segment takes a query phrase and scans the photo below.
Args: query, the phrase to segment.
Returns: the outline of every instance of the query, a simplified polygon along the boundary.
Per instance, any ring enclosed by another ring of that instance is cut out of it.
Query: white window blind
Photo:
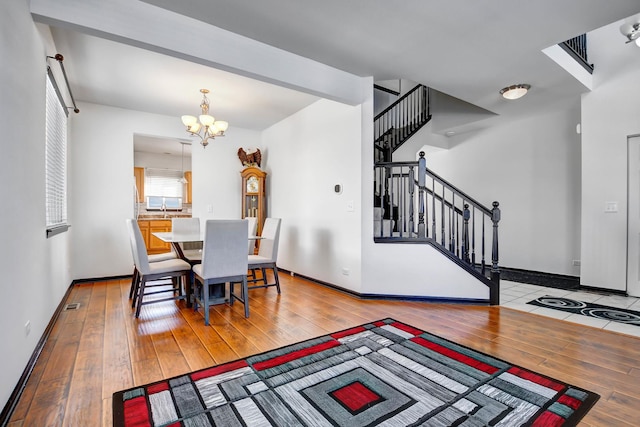
[[[46,144],[45,155],[46,203],[46,224],[48,236],[51,229],[57,227],[63,227],[66,231],[67,219],[67,118],[65,110],[59,99],[50,76],[48,76],[46,87]]]
[[[179,180],[183,177],[182,171],[162,169],[146,168],[145,171],[145,196],[170,197],[183,197],[184,184]]]

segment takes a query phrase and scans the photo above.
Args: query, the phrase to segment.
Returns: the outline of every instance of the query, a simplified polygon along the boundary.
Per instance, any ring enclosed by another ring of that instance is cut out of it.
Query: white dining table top
[[[167,243],[176,243],[199,242],[204,241],[204,232],[198,233],[185,233],[163,232],[153,232],[152,235],[163,241]],[[263,238],[260,236],[248,236],[248,240],[259,240]]]

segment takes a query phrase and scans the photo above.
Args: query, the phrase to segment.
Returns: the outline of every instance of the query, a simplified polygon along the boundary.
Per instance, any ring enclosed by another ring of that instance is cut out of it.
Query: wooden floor
[[[282,274],[282,295],[278,296],[274,288],[250,290],[250,319],[244,318],[241,304],[211,308],[211,326],[204,326],[202,315],[172,301],[145,306],[138,320],[134,319],[128,298],[128,280],[100,282],[77,285],[73,288],[67,302],[80,302],[79,310],[62,312],[41,355],[8,426],[111,426],[111,395],[116,391],[192,371],[382,318],[391,317],[494,356],[598,393],[602,397],[582,421],[585,426],[640,426],[640,339],[505,308],[389,301],[364,301],[305,280]]]

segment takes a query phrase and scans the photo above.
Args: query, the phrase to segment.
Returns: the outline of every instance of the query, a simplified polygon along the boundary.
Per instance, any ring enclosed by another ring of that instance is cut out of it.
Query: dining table
[[[183,233],[170,231],[168,232],[154,232],[150,233],[165,243],[170,243],[173,249],[179,258],[188,262],[190,261],[186,258],[182,249],[181,243],[204,242],[204,231],[197,233]],[[228,302],[228,298],[225,293],[226,284],[213,284],[210,302],[211,305],[222,304]],[[248,236],[248,240],[259,240],[263,238],[260,236],[251,235],[253,236]],[[191,282],[195,285],[192,271],[192,278]],[[188,306],[191,306],[191,301],[188,301]]]

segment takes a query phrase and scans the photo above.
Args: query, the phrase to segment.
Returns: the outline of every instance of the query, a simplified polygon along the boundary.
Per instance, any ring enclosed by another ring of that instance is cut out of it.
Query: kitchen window
[[[184,197],[184,183],[180,180],[184,177],[181,171],[164,169],[145,168],[145,193],[147,205],[147,210],[181,210]]]

